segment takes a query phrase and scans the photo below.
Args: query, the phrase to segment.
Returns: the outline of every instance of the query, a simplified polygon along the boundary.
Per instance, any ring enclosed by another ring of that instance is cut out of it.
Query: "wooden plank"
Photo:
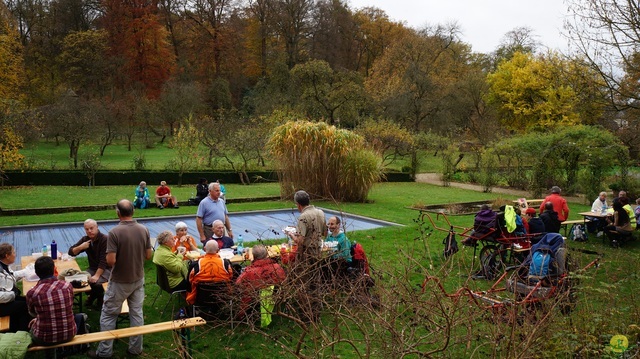
[[[0,317],[0,332],[5,332],[9,330],[10,328],[10,316],[3,316],[5,317]]]
[[[150,324],[142,326],[117,329],[110,331],[99,332],[76,335],[71,341],[51,346],[32,346],[27,351],[35,351],[53,348],[92,343],[107,340],[114,340],[139,335],[143,335],[172,330],[176,330],[193,327],[206,324],[206,321],[200,317],[194,317],[165,322]]]

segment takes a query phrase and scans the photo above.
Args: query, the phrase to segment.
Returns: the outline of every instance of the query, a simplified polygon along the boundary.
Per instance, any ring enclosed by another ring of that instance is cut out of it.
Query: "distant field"
[[[153,148],[146,148],[142,142],[137,142],[132,146],[132,150],[128,151],[126,142],[120,140],[106,148],[102,161],[102,169],[109,170],[120,170],[133,169],[133,161],[135,156],[144,155],[147,170],[162,170],[167,169],[168,163],[174,156],[173,150],[168,147],[169,138],[163,143],[157,142]],[[73,169],[72,163],[69,157],[69,149],[67,144],[62,140],[58,146],[53,140],[26,144],[21,151],[29,168],[44,170],[60,170]],[[440,157],[424,152],[421,157],[420,172],[438,172],[441,168]],[[207,167],[205,163],[199,170],[232,170],[231,166],[224,158],[214,157],[212,161],[212,167]],[[88,154],[98,152],[99,145],[89,145],[82,144],[79,150],[79,160]],[[254,160],[249,163],[250,170],[263,170],[267,168],[272,168],[268,156],[265,156],[266,163],[264,168]],[[389,165],[389,169],[400,170],[409,163],[407,159],[401,159]],[[194,143],[194,152],[205,157],[207,149]],[[231,158],[239,164],[240,158]]]

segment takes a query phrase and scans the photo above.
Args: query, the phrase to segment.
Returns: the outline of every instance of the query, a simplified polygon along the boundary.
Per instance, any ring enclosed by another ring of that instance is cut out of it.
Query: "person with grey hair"
[[[76,256],[83,252],[87,254],[89,266],[87,270],[91,275],[89,279],[89,283],[91,287],[91,291],[84,305],[91,306],[95,300],[98,306],[102,306],[104,293],[103,283],[108,282],[111,274],[111,267],[107,263],[106,258],[107,236],[99,231],[98,226],[96,221],[92,219],[86,219],[84,225],[85,235],[75,244],[69,248],[68,254],[71,256]]]
[[[117,319],[120,314],[123,302],[127,300],[129,308],[129,320],[131,328],[144,325],[143,309],[144,293],[144,261],[152,258],[152,250],[149,232],[146,227],[138,223],[133,219],[134,207],[130,200],[122,199],[116,204],[116,213],[121,222],[108,232],[106,255],[107,264],[113,267],[107,290],[105,294],[100,319],[100,331],[109,331],[115,329]],[[113,340],[100,341],[97,350],[86,353],[91,357],[97,358],[102,357],[110,358],[113,354]],[[142,335],[129,337],[129,344],[127,352],[133,355],[141,355],[143,348],[143,340]]]
[[[279,285],[285,280],[285,272],[281,266],[274,260],[268,257],[267,248],[263,245],[259,244],[252,247],[252,251],[253,259],[251,265],[245,268],[244,272],[236,279],[236,286],[241,298],[241,304],[240,317],[244,316],[250,308],[255,308],[256,305],[260,303],[260,290],[273,285]]]
[[[541,204],[539,209],[539,213],[542,214],[545,210],[545,204],[549,202],[553,203],[553,210],[557,213],[558,219],[561,223],[562,222],[568,219],[569,213],[569,209],[566,200],[560,195],[561,191],[560,187],[554,186],[550,190],[551,194],[547,196]]]
[[[139,185],[135,190],[134,205],[135,208],[144,209],[148,208],[150,205],[150,197],[149,193],[148,188],[145,181],[141,181]]]
[[[158,265],[163,267],[166,271],[169,284],[172,291],[185,290],[189,290],[188,271],[187,261],[184,260],[183,254],[178,254],[173,251],[174,243],[174,238],[172,232],[168,231],[163,231],[157,236],[158,246],[153,255],[153,262]]]
[[[198,283],[212,283],[225,282],[230,283],[233,275],[233,271],[229,259],[222,259],[218,253],[219,249],[217,242],[212,240],[206,242],[204,247],[205,255],[196,261],[189,273],[189,281],[192,289],[188,292],[186,300],[188,304],[194,304],[197,296],[197,291]]]
[[[174,242],[172,245],[172,250],[175,254],[178,250],[178,247],[182,246],[187,251],[197,251],[198,247],[196,242],[194,238],[188,234],[188,227],[185,222],[179,221],[181,222],[176,223],[175,228],[176,234],[174,238],[173,236]]]
[[[223,222],[229,237],[233,239],[234,238],[225,202],[221,197],[221,189],[220,184],[216,182],[212,182],[209,186],[209,196],[202,200],[199,205],[196,216],[196,225],[200,236],[200,240],[203,244],[213,236],[213,223],[215,220],[219,220]]]
[[[218,219],[213,222],[213,236],[209,240],[216,240],[220,249],[230,248],[234,246],[234,242],[233,239],[225,235],[225,230],[224,223]]]

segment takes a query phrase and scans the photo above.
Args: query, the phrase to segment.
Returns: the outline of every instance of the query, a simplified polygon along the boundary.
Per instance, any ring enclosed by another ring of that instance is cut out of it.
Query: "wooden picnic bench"
[[[185,329],[206,324],[206,321],[200,317],[193,317],[164,322],[149,324],[141,326],[118,329],[107,331],[82,334],[76,335],[71,341],[51,346],[35,346],[29,347],[28,351],[36,351],[78,345],[86,344],[108,340],[112,340],[130,337],[132,336],[150,334],[164,331]]]

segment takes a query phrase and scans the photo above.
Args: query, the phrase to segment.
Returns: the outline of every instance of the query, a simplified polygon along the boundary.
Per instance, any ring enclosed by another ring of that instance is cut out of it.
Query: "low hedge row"
[[[86,175],[78,171],[5,171],[6,178],[4,184],[8,186],[47,185],[87,186],[90,182]],[[127,170],[125,171],[100,171],[96,174],[95,183],[100,186],[113,185],[132,185],[144,181],[152,184],[156,184],[163,180],[170,184],[179,184],[179,172],[157,171],[139,171]],[[210,181],[220,180],[221,183],[241,183],[238,173],[234,172],[187,172],[182,175],[182,184],[196,184],[202,176]],[[257,182],[266,181],[277,181],[278,177],[276,171],[254,171],[247,173],[250,179]],[[413,180],[408,173],[390,172],[385,174],[387,182],[408,182]]]

